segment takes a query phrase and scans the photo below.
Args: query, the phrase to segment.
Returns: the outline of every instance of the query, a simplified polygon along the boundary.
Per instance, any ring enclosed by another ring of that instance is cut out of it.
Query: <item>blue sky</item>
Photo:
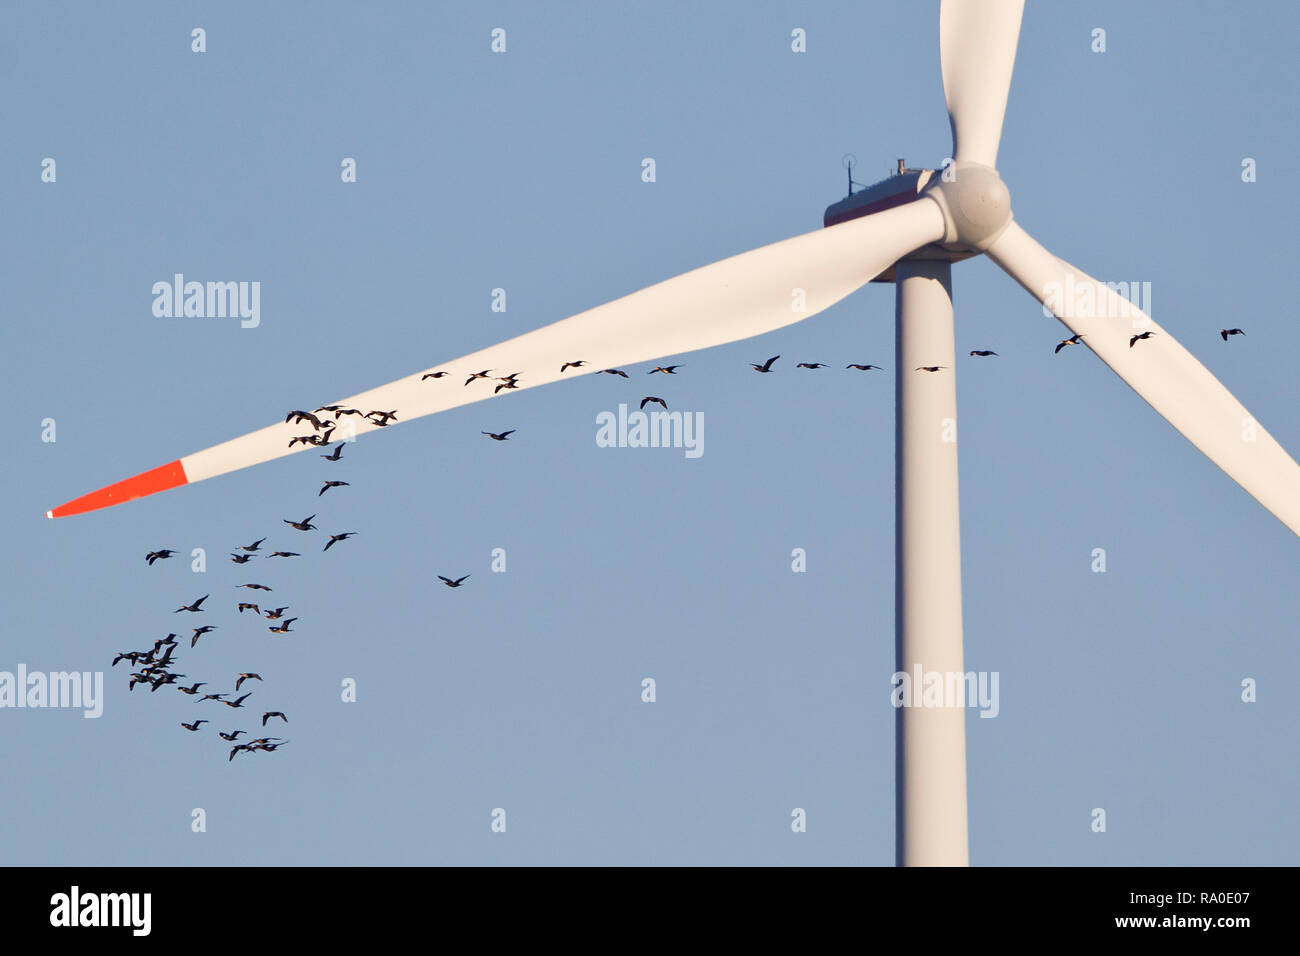
[[[933,167],[951,151],[938,65],[938,4],[655,3],[617,6],[236,4],[152,5],[7,5],[0,17],[6,387],[9,416],[0,669],[106,671],[105,714],[0,709],[0,760],[11,783],[0,838],[13,864],[890,864],[893,860],[893,286],[874,284],[813,319],[763,337],[684,356],[675,380],[595,376],[503,397],[366,435],[332,465],[308,452],[99,513],[47,521],[50,506],[327,401],[430,367],[720,258],[819,227],[824,207],[844,195],[843,153],[858,155],[858,181],[882,179],[897,159]],[[955,266],[966,667],[1000,673],[999,717],[967,716],[971,852],[974,864],[1296,864],[1299,841],[1295,707],[1298,541],[1082,348],[1051,354],[1063,327],[982,257]],[[1152,316],[1196,354],[1293,454],[1300,452],[1293,312],[1296,8],[1284,4],[1105,3],[1027,6],[999,160],[1018,221],[1047,247],[1100,279],[1152,282]],[[174,631],[180,616],[219,626],[194,650],[178,648],[183,673],[226,691],[239,670],[263,674],[243,714],[164,691],[132,694],[111,655]],[[650,393],[705,418],[704,451],[597,448],[595,417]],[[196,280],[260,281],[262,321],[155,318],[150,287],[179,271]],[[201,716],[250,731],[263,709],[286,711],[288,747],[231,761],[211,726],[189,735],[178,724]],[[286,639],[235,613],[236,584],[264,579],[300,619]],[[235,567],[226,552],[262,536],[303,558]],[[326,554],[280,521],[317,512],[323,532],[360,532]],[[172,609],[207,592],[210,613],[177,616]],[[779,374],[755,376],[748,366],[780,352]],[[165,546],[183,556],[146,568],[144,552]],[[506,28],[508,53],[489,53],[492,28]],[[195,575],[184,555],[202,546],[209,568]],[[340,183],[342,158],[357,159],[358,182]],[[1107,29],[1107,53],[1089,51],[1092,28]],[[808,53],[790,52],[792,28],[807,30]],[[886,374],[842,371],[849,361],[884,365]],[[40,182],[42,158],[57,160],[57,183]],[[1240,701],[1242,679],[1258,680],[1258,702]],[[192,28],[206,29],[207,53],[190,52]],[[1258,182],[1241,182],[1242,158],[1257,160]],[[792,549],[806,549],[807,573],[791,573]],[[807,833],[790,832],[793,808],[807,811]],[[1094,807],[1107,810],[1107,833],[1090,831]],[[495,287],[507,289],[507,312],[489,310]],[[657,182],[640,181],[645,156],[656,158]],[[357,702],[339,700],[344,678],[357,681]],[[641,702],[643,678],[657,681],[657,702]],[[352,482],[318,499],[323,477]],[[456,592],[436,580],[472,573]],[[479,434],[513,428],[505,444]],[[1247,329],[1225,345],[1219,327]]]

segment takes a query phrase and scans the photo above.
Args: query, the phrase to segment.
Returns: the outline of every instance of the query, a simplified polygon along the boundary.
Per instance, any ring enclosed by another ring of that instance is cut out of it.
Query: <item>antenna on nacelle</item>
[[[865,188],[865,184],[857,183],[852,177],[852,169],[855,162],[856,164],[856,156],[851,153],[846,153],[842,158],[842,163],[847,170],[848,188],[848,196],[853,196],[853,188],[855,185],[861,188]]]

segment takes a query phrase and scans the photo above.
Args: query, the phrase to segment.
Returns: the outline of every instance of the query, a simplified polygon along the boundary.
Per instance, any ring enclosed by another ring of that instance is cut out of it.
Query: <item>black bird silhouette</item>
[[[365,417],[372,421],[376,425],[381,427],[386,426],[392,421],[397,421],[397,413],[394,409],[393,411],[372,411],[367,413]]]
[[[667,407],[666,402],[661,398],[653,396],[646,396],[641,400],[639,408],[643,410],[647,403],[659,403],[666,411]]]
[[[239,708],[243,706],[243,701],[247,699],[251,694],[246,693],[232,701],[221,701],[227,706],[234,708]]]
[[[203,635],[217,628],[214,626],[206,626],[194,629],[194,633],[191,640],[191,647],[196,646],[198,639]]]
[[[512,372],[505,376],[496,377],[496,381],[504,382],[514,384],[518,378],[523,373],[519,372]]]
[[[208,700],[214,700],[225,703],[224,702],[225,693],[208,694],[202,695],[200,702]]]
[[[295,552],[275,551],[270,554],[269,557],[287,557],[300,556],[300,554]]]
[[[319,431],[324,427],[324,423],[313,413],[301,410],[293,410],[285,417],[285,423],[290,423],[297,424],[305,421],[310,423],[314,429]]]
[[[1084,333],[1079,333],[1059,342],[1054,351],[1054,354],[1058,353],[1067,346],[1081,344],[1080,342],[1081,338],[1086,337]]]
[[[243,546],[239,549],[245,552],[255,552],[259,550],[263,542],[268,539],[264,537],[255,541],[251,545]]]
[[[322,444],[317,440],[318,436],[309,435],[307,436],[295,436],[288,442],[288,447],[292,449],[295,445],[300,443],[305,444]]]
[[[343,406],[337,405],[328,405],[326,406],[322,406],[315,409],[315,413],[328,412],[337,415],[342,410]]]
[[[1245,334],[1243,330],[1239,328],[1235,328],[1231,329],[1221,329],[1220,333],[1225,343],[1230,335],[1243,335]]]
[[[288,608],[287,606],[265,611],[264,610],[263,615],[266,619],[275,620],[279,620]]]
[[[494,395],[498,393],[502,390],[516,389],[520,386],[513,380],[507,380],[498,385],[494,389]]]
[[[752,363],[750,363],[752,368],[756,371],[763,373],[768,373],[771,371],[771,367],[774,361],[781,357],[777,355],[769,359],[761,365]]]
[[[220,736],[227,741],[235,741],[237,737],[246,731],[236,730],[229,733],[223,732],[219,732],[219,736]]]
[[[323,482],[323,486],[318,493],[318,497],[322,495],[329,489],[333,487],[347,486],[351,483],[344,481],[327,480]]]
[[[247,554],[231,553],[231,561],[234,563],[242,564],[252,560],[253,555]]]
[[[449,374],[447,371],[436,371],[434,372],[426,373],[421,377],[421,381],[423,381],[431,378],[436,379],[443,377]]]
[[[441,581],[449,587],[456,588],[460,587],[462,583],[471,575],[467,574],[454,581],[441,575],[437,575]]]
[[[348,532],[335,535],[331,535],[329,540],[324,547],[322,551],[327,551],[336,542],[345,540],[357,533],[355,532]]]
[[[922,366],[924,367],[919,367],[915,370],[930,372],[936,372],[947,368],[943,366]]]
[[[359,409],[353,408],[339,408],[336,412],[336,421],[345,415],[350,415],[365,416]]]
[[[236,688],[237,693],[245,680],[254,679],[259,681],[263,680],[259,674],[253,673],[241,673],[237,675]]]
[[[189,687],[178,687],[179,691],[188,695],[195,695],[199,693],[198,688],[206,685],[206,682],[198,682]]]
[[[152,551],[146,554],[146,562],[151,566],[156,560],[169,558],[177,553],[174,550],[165,549],[157,551]]]
[[[177,613],[181,611],[200,612],[202,603],[206,600],[209,595],[205,595],[190,605],[185,605],[177,609],[174,613]]]
[[[237,611],[242,614],[245,610],[250,609],[259,614],[261,613],[259,606],[254,603],[241,602],[237,604]]]
[[[484,434],[497,441],[503,441],[507,440],[509,435],[514,433],[517,430],[513,429],[499,433],[493,433],[485,431],[480,433]]]
[[[265,726],[269,718],[276,717],[280,717],[287,724],[287,718],[284,713],[276,711],[271,711],[269,712],[265,712],[262,718],[262,725]]]
[[[829,367],[821,363],[815,362],[813,363],[798,363],[796,367],[798,368],[813,369],[817,369],[825,367]]]
[[[999,354],[994,351],[988,350],[972,350],[969,354],[972,356],[981,356],[985,357],[990,356],[996,356]]]
[[[264,585],[253,583],[248,583],[246,584],[238,585],[237,588],[243,588],[245,589],[260,590],[269,592],[273,589]]]
[[[628,375],[625,371],[617,369],[603,369],[596,373],[599,374],[606,374],[617,375],[627,379]]]
[[[200,719],[195,721],[191,724],[182,722],[181,725],[186,729],[192,732],[197,731],[202,723],[210,722],[206,720]]]
[[[343,443],[339,443],[335,448],[331,454],[325,455],[320,455],[324,460],[337,461],[341,459],[342,452],[344,445]]]
[[[864,371],[875,369],[878,370],[883,370],[881,367],[869,364],[848,364],[845,369],[854,369]]]
[[[488,369],[480,372],[471,374],[464,384],[467,386],[472,382],[479,379],[486,379],[492,370]]]
[[[297,617],[286,619],[279,627],[273,627],[269,626],[268,630],[274,633],[287,633],[291,632],[289,625],[298,619]]]
[[[247,753],[250,749],[249,745],[243,744],[238,744],[231,749],[228,759],[228,762],[233,760],[233,758],[237,753],[243,751]]]
[[[285,523],[290,525],[296,529],[302,531],[316,530],[316,526],[310,524],[311,520],[317,515],[313,514],[299,522],[291,521],[287,519],[282,519]]]
[[[1130,339],[1130,348],[1132,348],[1138,340],[1144,340],[1149,338],[1156,333],[1150,330],[1139,334],[1133,335]]]
[[[563,363],[559,372],[562,374],[570,367],[579,368],[587,364],[585,360],[581,360],[577,361],[572,361]]]
[[[119,651],[113,659],[111,666],[115,667],[117,663],[124,659],[128,660],[133,666],[137,665],[138,661],[145,655],[141,652],[137,651],[127,651],[123,652]]]
[[[679,365],[672,365],[668,366],[657,366],[646,374],[653,374],[657,372],[669,374],[676,374],[676,369],[684,366]]]

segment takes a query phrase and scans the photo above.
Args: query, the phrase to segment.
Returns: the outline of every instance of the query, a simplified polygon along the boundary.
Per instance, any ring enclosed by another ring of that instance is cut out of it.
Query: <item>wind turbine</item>
[[[897,357],[896,670],[909,673],[963,673],[957,457],[956,442],[942,440],[942,423],[956,420],[951,262],[984,253],[1027,290],[1164,418],[1290,529],[1300,535],[1300,467],[1215,378],[1166,331],[1116,292],[1047,251],[1013,220],[1008,190],[995,168],[1023,9],[1023,0],[941,0],[940,47],[944,91],[952,129],[954,161],[942,171],[900,169],[899,174],[828,208],[824,228],[728,258],[440,366],[452,374],[432,379],[425,370],[333,404],[361,410],[396,410],[401,422],[492,397],[495,390],[480,371],[518,372],[514,390],[732,342],[781,328],[818,314],[876,277],[896,280]],[[965,865],[968,861],[963,707],[900,707],[896,717],[897,862],[910,865]],[[75,499],[46,513],[53,518],[90,511],[236,470],[315,446],[289,443],[304,427],[279,423],[195,453]],[[357,435],[382,425],[358,415],[346,420]],[[577,358],[587,364],[566,373],[561,367]],[[1135,344],[1137,331],[1154,333]]]

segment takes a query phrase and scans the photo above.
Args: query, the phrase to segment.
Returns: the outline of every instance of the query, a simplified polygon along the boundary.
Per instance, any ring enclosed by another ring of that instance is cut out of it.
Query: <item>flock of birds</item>
[[[234,709],[242,709],[251,692],[236,697],[245,682],[264,680],[256,671],[236,673],[233,692],[203,693],[204,681],[184,686],[179,680],[187,675],[172,670],[178,661],[174,654],[179,642],[177,633],[170,633],[147,650],[119,651],[112,661],[112,667],[125,659],[137,669],[130,674],[130,691],[138,684],[149,684],[153,693],[165,685],[175,685],[180,693],[199,698],[198,703],[213,701]],[[301,444],[327,448],[333,443],[332,435],[345,416],[359,416],[382,428],[398,420],[397,410],[367,412],[338,405],[326,405],[310,411],[294,410],[286,414],[285,424],[310,424],[313,432],[291,438],[289,448]],[[241,616],[249,610],[264,620],[279,622],[266,628],[273,636],[294,633],[290,626],[300,618],[283,616],[290,606],[262,608],[258,602],[240,601],[234,606]],[[219,731],[217,736],[234,745],[229,752],[228,762],[240,753],[273,752],[289,741],[276,737],[259,737],[240,744],[237,740],[246,730]],[[518,388],[519,372],[491,378],[491,368],[470,374],[463,385],[467,387],[477,381],[497,382],[493,393]],[[265,536],[230,553],[230,562],[243,566],[261,555]],[[299,520],[283,519],[283,523],[303,534],[320,529],[312,522],[316,513]],[[172,612],[203,613],[208,594]],[[1058,342],[1053,353],[1057,354],[1068,346],[1081,344],[1086,335],[1080,332]],[[192,650],[202,637],[217,629],[213,624],[194,628],[189,642]],[[358,534],[354,530],[330,535],[322,552]],[[176,550],[162,549],[146,554],[147,565],[175,556]],[[318,498],[331,489],[350,486],[348,481],[325,479],[317,493]],[[754,372],[770,374],[779,354],[761,363],[750,363]],[[287,724],[289,718],[277,709],[262,713],[261,726],[276,718]],[[459,589],[471,575],[454,578],[437,575],[446,587]],[[682,365],[654,366],[647,374],[675,375]],[[319,456],[330,462],[341,461],[344,443],[340,440],[332,452]],[[268,559],[300,557],[302,553],[275,549],[264,556]],[[205,718],[180,723],[185,730],[196,733],[209,720]],[[271,593],[270,586],[251,582],[235,586],[239,589]],[[515,429],[498,432],[481,432],[497,442],[506,441]],[[643,396],[639,408],[655,402],[667,410],[667,402],[659,396]],[[1157,334],[1150,330],[1132,335],[1129,348]],[[822,362],[799,362],[795,368],[816,370],[831,367]],[[875,364],[849,363],[845,370],[884,370]],[[971,349],[970,357],[998,357],[998,352],[989,349]],[[446,377],[450,372],[437,370],[422,374],[421,381]],[[588,365],[585,360],[563,362],[559,372]],[[1230,336],[1246,334],[1239,328],[1218,330],[1225,343]],[[627,371],[610,367],[597,373],[629,378]],[[918,366],[915,371],[935,374],[948,366]]]
[[[166,685],[175,685],[179,692],[198,699],[197,703],[213,701],[241,711],[251,692],[236,696],[247,681],[264,681],[259,672],[241,671],[234,676],[234,691],[210,693],[202,691],[208,682],[196,681],[187,686],[180,681],[188,675],[173,670],[179,662],[174,653],[182,640],[177,633],[169,633],[166,637],[156,640],[151,649],[118,651],[111,662],[113,667],[125,659],[136,669],[130,673],[129,690],[134,691],[136,684],[148,684],[153,692]],[[238,753],[273,752],[289,741],[277,737],[258,737],[241,744],[237,739],[248,732],[242,729],[217,732],[224,741],[234,744],[227,760],[233,760]],[[249,609],[270,620],[280,620],[288,606],[262,611],[257,604],[242,602],[236,605],[240,614]],[[232,554],[232,562],[242,564],[251,559],[266,539],[262,538]],[[202,613],[206,611],[203,605],[211,595],[207,594],[190,603],[181,605],[173,613]],[[218,629],[214,624],[194,627],[190,640],[190,649],[196,648],[200,638]],[[178,553],[170,548],[147,553],[146,560],[149,567]],[[261,716],[261,725],[264,729],[269,721],[277,718],[287,723],[288,717],[280,710],[268,710]],[[187,731],[198,732],[202,724],[214,722],[205,717],[180,724]],[[298,618],[289,618],[280,625],[267,627],[274,633],[289,633],[288,625]],[[237,586],[244,589],[271,591],[268,586],[252,583]],[[291,552],[275,552],[276,556],[289,557],[298,555]]]

